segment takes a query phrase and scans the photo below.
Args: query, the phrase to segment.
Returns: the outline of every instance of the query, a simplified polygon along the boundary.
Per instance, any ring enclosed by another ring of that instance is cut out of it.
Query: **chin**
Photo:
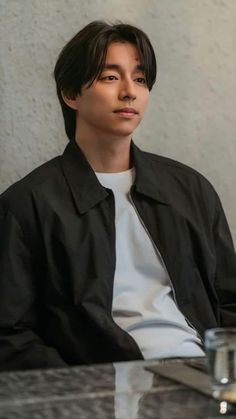
[[[124,137],[132,136],[133,133],[137,127],[136,125],[135,127],[129,128],[127,127],[122,129],[118,129],[112,132],[116,135]]]
[[[119,139],[126,139],[132,137],[132,135],[134,131],[134,130],[130,131],[126,131],[118,132],[114,133],[113,131],[114,138],[115,137]]]

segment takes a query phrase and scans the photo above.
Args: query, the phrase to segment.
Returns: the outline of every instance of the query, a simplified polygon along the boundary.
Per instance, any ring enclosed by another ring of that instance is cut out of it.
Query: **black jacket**
[[[113,192],[101,185],[76,143],[72,141],[68,144],[63,155],[46,163],[12,186],[0,198],[0,370],[51,367],[79,364],[141,359],[142,355],[135,341],[113,321],[111,313],[115,262],[115,209]],[[195,171],[175,161],[140,151],[133,143],[131,153],[136,172],[136,179],[131,191],[133,201],[152,238],[163,258],[171,279],[177,304],[182,313],[202,336],[205,328],[236,325],[236,257],[226,220],[218,197],[210,184]]]

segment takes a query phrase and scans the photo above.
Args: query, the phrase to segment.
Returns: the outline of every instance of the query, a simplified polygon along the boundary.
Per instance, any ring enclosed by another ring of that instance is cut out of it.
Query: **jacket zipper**
[[[177,300],[174,286],[170,275],[162,255],[160,251],[153,240],[136,206],[133,200],[131,193],[131,191],[129,191],[128,195],[129,199],[137,214],[149,238],[150,239],[153,246],[159,256],[164,268],[166,271],[168,275],[173,295],[176,306],[192,329],[195,331],[197,336],[200,340],[203,345],[203,340],[196,329],[189,320],[182,312],[179,307]]]

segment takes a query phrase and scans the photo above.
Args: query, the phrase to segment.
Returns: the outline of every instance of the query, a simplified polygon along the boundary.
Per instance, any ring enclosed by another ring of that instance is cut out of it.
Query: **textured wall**
[[[195,168],[205,175],[217,189],[223,203],[234,239],[236,243],[236,146],[235,142],[236,122],[236,0],[128,0],[85,0],[0,0],[0,37],[1,41],[0,56],[0,121],[1,127],[0,150],[0,191],[41,163],[61,152],[66,142],[60,108],[57,102],[52,72],[56,58],[61,48],[82,26],[95,19],[121,19],[141,27],[149,34],[157,54],[159,74],[158,84],[152,93],[149,107],[146,118],[134,137],[137,143],[148,150],[177,159]]]

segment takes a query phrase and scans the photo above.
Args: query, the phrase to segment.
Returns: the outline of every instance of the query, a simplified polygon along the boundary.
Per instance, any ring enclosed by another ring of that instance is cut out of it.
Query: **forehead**
[[[140,56],[138,50],[136,46],[128,42],[113,42],[108,46],[105,60],[105,64],[121,64],[132,63],[136,65],[140,64]]]

